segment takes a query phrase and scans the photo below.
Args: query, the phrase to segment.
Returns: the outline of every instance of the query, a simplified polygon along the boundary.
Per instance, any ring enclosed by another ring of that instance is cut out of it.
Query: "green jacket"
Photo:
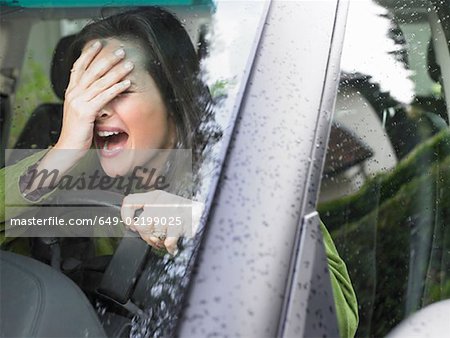
[[[358,311],[357,300],[347,270],[346,265],[340,257],[330,235],[325,226],[321,223],[321,228],[325,246],[337,314],[340,333],[341,337],[353,337],[356,331],[358,323]],[[5,199],[5,191],[8,191],[8,201],[15,201],[21,205],[29,205],[38,204],[44,199],[49,197],[50,193],[44,196],[39,200],[35,202],[31,202],[22,195],[19,188],[19,179],[31,165],[35,163],[43,156],[43,152],[39,152],[13,165],[0,170],[0,195]],[[29,251],[28,242],[20,238],[9,238],[5,237],[4,225],[5,219],[5,206],[4,202],[0,211],[0,244],[3,248],[8,247],[8,250],[27,255]],[[96,250],[97,254],[109,254],[113,252],[116,240],[107,238],[98,238],[96,244]],[[8,176],[8,180],[4,179]]]

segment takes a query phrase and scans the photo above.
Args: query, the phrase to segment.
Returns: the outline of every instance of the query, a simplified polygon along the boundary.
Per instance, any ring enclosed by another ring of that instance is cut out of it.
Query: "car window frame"
[[[298,247],[291,263],[292,279],[289,283],[288,288],[289,292],[280,321],[279,336],[288,338],[298,331],[298,325],[293,318],[297,317],[304,318],[303,336],[318,336],[323,334],[332,336],[339,335],[336,310],[334,302],[333,295],[323,239],[320,228],[320,217],[317,211],[317,206],[329,137],[331,129],[339,83],[340,69],[340,61],[344,40],[349,1],[341,0],[336,3],[336,14],[331,41],[327,68],[319,111],[315,128],[316,131],[310,156],[312,160],[308,173],[302,213],[304,215],[300,222],[296,242]],[[317,293],[311,293],[310,289],[306,291],[294,286],[301,285],[303,279],[303,286],[307,280],[311,285],[321,283]],[[323,316],[322,320],[327,326],[313,325],[317,323],[316,311],[312,311],[311,307],[317,309]],[[321,282],[315,278],[324,271],[328,271],[321,277],[325,277]],[[301,311],[297,310],[302,303],[310,304],[310,308],[304,307]],[[327,311],[332,307],[333,311]],[[308,278],[303,277],[306,273]]]
[[[313,130],[319,130],[311,140],[305,141],[311,147],[308,152],[309,158],[308,173],[301,178],[305,184],[304,189],[298,192],[298,197],[304,204],[298,211],[298,218],[295,223],[296,235],[294,241],[295,245],[290,248],[289,272],[285,276],[286,280],[283,304],[280,308],[272,309],[270,323],[277,322],[275,331],[262,331],[254,318],[252,321],[254,330],[252,334],[275,335],[286,334],[285,325],[287,321],[292,320],[294,316],[286,310],[292,299],[290,295],[293,276],[301,274],[306,270],[301,269],[294,272],[293,268],[299,259],[299,252],[315,250],[313,254],[317,262],[325,265],[315,265],[328,269],[327,264],[323,261],[324,253],[322,237],[317,240],[318,246],[300,248],[300,229],[304,229],[309,216],[315,216],[315,207],[323,163],[325,158],[326,140],[328,136],[335,97],[339,68],[340,49],[342,47],[347,1],[334,1],[327,4],[331,7],[334,3],[333,14],[332,31],[336,34],[333,38],[333,49],[328,45],[327,51],[326,76],[321,78],[320,95],[321,99],[316,110],[310,112],[310,116],[314,116],[315,120]],[[208,222],[208,229],[203,240],[199,253],[201,265],[196,264],[196,273],[190,287],[189,298],[183,311],[182,322],[177,333],[180,337],[198,332],[213,332],[214,323],[210,323],[201,316],[214,316],[213,314],[201,315],[203,306],[213,297],[209,290],[215,288],[207,278],[208,271],[213,267],[217,271],[220,258],[214,256],[219,253],[213,248],[218,245],[216,236],[223,222],[220,218],[233,210],[223,202],[223,198],[232,190],[229,186],[224,186],[224,182],[234,182],[238,180],[230,170],[236,160],[233,153],[240,151],[234,149],[247,143],[240,130],[246,117],[251,115],[251,106],[257,92],[257,74],[261,72],[259,62],[266,58],[265,54],[271,54],[263,48],[265,41],[274,33],[270,29],[277,20],[272,11],[277,2],[273,1],[271,6],[255,63],[251,71],[252,75],[246,89],[246,94],[237,123],[224,168],[220,180],[220,188],[216,193],[213,205]],[[330,285],[324,291],[324,295],[328,292],[328,296],[320,297],[320,301],[314,299],[309,305],[317,305],[327,309],[334,304]],[[337,322],[336,316],[332,315],[330,319],[330,324],[327,329],[336,334]],[[234,215],[237,221],[245,221],[250,226],[255,224],[239,215]],[[297,323],[303,331],[308,324],[304,318]],[[230,295],[230,286],[225,282],[223,289],[224,294]],[[251,334],[246,329],[250,322],[240,329],[239,334]],[[223,324],[227,333],[235,334],[232,327],[228,329],[228,325]],[[228,324],[232,320],[219,318]],[[316,141],[321,143],[321,147],[316,147]],[[334,18],[339,7],[338,19]],[[327,24],[330,17],[328,12],[326,17]],[[260,326],[268,323],[259,322]],[[331,44],[331,33],[328,43]],[[277,49],[271,42],[272,48]],[[306,307],[301,311],[308,311]],[[203,293],[208,290],[208,294]]]

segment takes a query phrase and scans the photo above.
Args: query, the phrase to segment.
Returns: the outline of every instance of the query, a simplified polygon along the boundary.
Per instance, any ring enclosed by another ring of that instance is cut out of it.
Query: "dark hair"
[[[158,7],[142,7],[110,16],[93,22],[84,27],[77,36],[72,46],[73,62],[78,58],[85,44],[95,39],[112,38],[135,41],[146,51],[146,61],[145,68],[153,78],[160,91],[169,113],[176,124],[177,148],[186,149],[193,148],[193,163],[195,169],[200,159],[200,150],[204,147],[205,138],[201,130],[201,125],[211,108],[211,97],[208,89],[200,78],[200,70],[198,58],[189,36],[179,20],[173,15],[167,11]]]

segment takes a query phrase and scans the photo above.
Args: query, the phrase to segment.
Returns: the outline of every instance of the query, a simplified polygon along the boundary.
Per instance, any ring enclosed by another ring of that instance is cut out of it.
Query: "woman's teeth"
[[[112,135],[116,135],[120,133],[119,131],[97,131],[97,135],[101,137],[107,137]]]

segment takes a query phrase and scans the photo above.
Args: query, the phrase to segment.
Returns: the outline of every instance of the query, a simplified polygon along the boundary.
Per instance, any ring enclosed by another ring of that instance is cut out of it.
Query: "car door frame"
[[[310,242],[305,234],[310,230],[305,224],[313,224],[317,229],[319,219],[315,209],[339,78],[339,66],[348,2],[335,0],[322,2],[294,2],[272,1],[265,22],[253,62],[249,70],[249,77],[208,219],[206,228],[177,332],[179,336],[209,335],[214,334],[251,337],[288,336],[291,331],[305,337],[309,332],[308,325],[311,318],[305,315],[313,305],[328,309],[333,303],[331,285],[320,297],[310,298],[312,288],[299,293],[294,286],[299,276],[305,273],[304,260],[308,255],[313,261],[311,271],[321,266],[328,277],[326,261],[320,231],[314,246],[299,244]],[[336,318],[333,313],[329,318],[333,322],[325,329],[328,334],[335,335],[337,329]],[[307,301],[301,308],[296,307],[302,299]]]

